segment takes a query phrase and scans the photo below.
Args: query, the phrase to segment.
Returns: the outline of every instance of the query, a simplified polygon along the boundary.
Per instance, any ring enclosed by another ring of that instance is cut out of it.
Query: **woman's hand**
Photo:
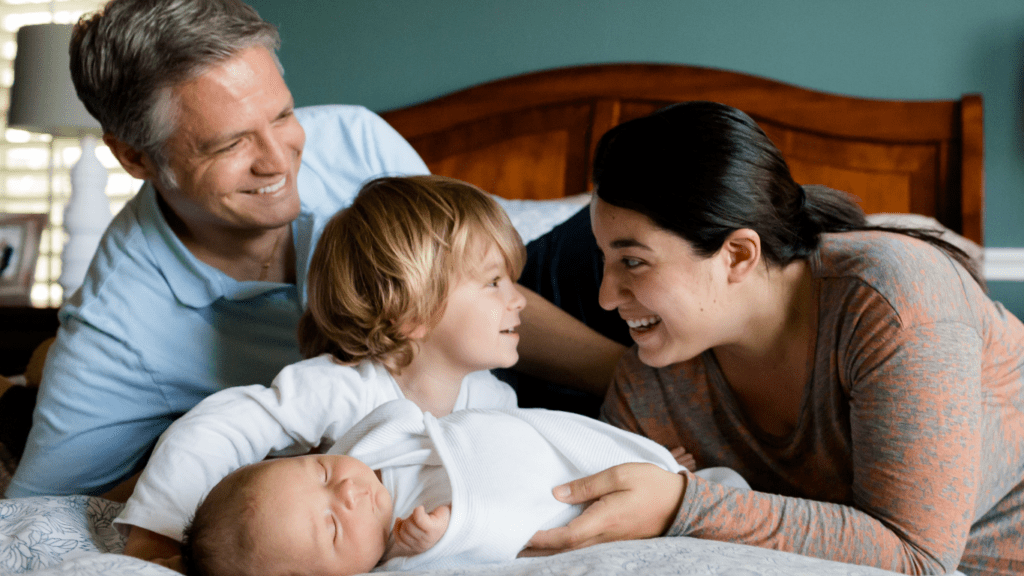
[[[686,488],[686,476],[669,472],[653,464],[627,463],[555,488],[552,494],[561,501],[572,505],[597,500],[566,526],[537,532],[519,556],[542,556],[590,546],[604,542],[655,537],[665,533],[676,517]]]
[[[695,457],[680,446],[671,450],[670,452],[678,464],[684,467],[688,470],[692,471],[696,471]]]

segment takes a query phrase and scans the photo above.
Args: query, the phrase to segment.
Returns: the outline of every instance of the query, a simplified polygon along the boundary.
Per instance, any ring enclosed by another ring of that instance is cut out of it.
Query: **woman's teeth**
[[[275,192],[280,189],[285,185],[287,181],[287,177],[284,177],[278,182],[269,186],[261,188],[256,189],[254,193],[261,194],[266,194]]]
[[[630,329],[639,330],[647,329],[661,322],[661,318],[656,316],[630,320],[625,320]]]

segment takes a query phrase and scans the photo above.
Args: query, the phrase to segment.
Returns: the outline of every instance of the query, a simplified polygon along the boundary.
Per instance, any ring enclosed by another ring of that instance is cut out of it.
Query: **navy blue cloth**
[[[584,207],[578,213],[527,245],[527,262],[518,283],[536,292],[592,329],[613,340],[628,346],[633,344],[626,325],[617,312],[603,310],[597,302],[602,273],[602,262],[591,227],[589,208]],[[603,398],[563,387],[516,371],[499,374],[517,390],[520,408],[538,407],[568,411],[596,417]]]

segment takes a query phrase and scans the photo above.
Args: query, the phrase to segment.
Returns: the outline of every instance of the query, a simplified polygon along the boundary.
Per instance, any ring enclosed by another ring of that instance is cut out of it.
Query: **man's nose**
[[[275,174],[287,172],[290,166],[290,160],[287,151],[287,147],[275,134],[271,133],[264,136],[259,139],[259,151],[258,156],[254,159],[253,168],[256,173],[261,174]]]

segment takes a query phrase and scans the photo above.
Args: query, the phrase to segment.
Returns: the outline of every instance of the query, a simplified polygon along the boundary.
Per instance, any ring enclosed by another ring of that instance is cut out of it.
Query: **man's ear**
[[[761,256],[761,247],[759,235],[753,229],[743,228],[734,231],[727,237],[721,249],[728,265],[728,282],[737,283],[743,281],[760,264]]]
[[[157,175],[155,163],[143,152],[134,148],[111,134],[107,133],[102,136],[104,142],[121,165],[135,179],[154,181]]]

